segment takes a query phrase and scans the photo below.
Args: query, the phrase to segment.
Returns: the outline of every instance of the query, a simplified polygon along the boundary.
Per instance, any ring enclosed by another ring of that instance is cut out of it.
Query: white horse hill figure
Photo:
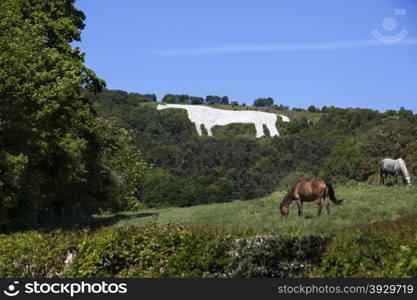
[[[234,123],[252,123],[255,125],[256,133],[256,137],[260,137],[264,136],[263,124],[267,126],[271,137],[280,135],[275,125],[277,121],[277,114],[264,112],[244,110],[246,111],[228,110],[211,108],[211,107],[191,105],[171,104],[160,105],[160,103],[157,107],[158,110],[173,108],[185,109],[191,122],[195,124],[198,135],[202,136],[201,125],[204,125],[209,136],[212,136],[212,128],[217,125],[222,126]],[[279,115],[284,122],[289,122],[289,118],[283,115]]]
[[[401,158],[400,158],[396,160],[388,158],[384,158],[386,159],[381,160],[379,164],[380,176],[380,183],[385,185],[385,181],[388,175],[388,174],[395,175],[398,182],[398,176],[400,175],[402,177],[404,185],[409,185],[411,184],[410,180],[410,176],[406,167],[405,161]]]

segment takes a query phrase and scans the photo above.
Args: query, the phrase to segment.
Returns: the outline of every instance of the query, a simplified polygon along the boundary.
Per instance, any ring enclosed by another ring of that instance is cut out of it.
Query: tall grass
[[[297,210],[295,203],[290,206],[290,214],[288,219],[281,219],[279,209],[279,205],[286,191],[278,191],[266,197],[253,200],[211,204],[184,208],[172,208],[150,209],[139,213],[127,212],[120,216],[120,220],[113,226],[134,225],[141,226],[151,222],[159,224],[176,223],[185,223],[202,226],[209,226],[229,228],[235,228],[254,231],[258,233],[322,234],[327,235],[346,228],[358,225],[363,225],[383,220],[393,220],[402,216],[417,213],[417,190],[416,186],[408,187],[399,186],[391,187],[363,184],[348,186],[335,186],[336,196],[345,200],[339,205],[331,204],[332,215],[328,216],[324,208],[321,216],[317,218],[317,205],[313,203],[303,203],[304,217],[298,217]]]

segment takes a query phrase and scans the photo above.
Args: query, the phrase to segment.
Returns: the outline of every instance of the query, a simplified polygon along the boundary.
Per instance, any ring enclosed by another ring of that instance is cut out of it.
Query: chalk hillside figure
[[[276,127],[277,116],[280,116],[284,122],[289,122],[289,118],[287,116],[279,115],[272,113],[244,110],[246,111],[241,111],[218,109],[202,106],[174,104],[167,104],[163,105],[159,104],[156,108],[159,110],[172,108],[185,109],[191,122],[195,124],[198,135],[202,136],[201,124],[205,127],[209,136],[212,136],[212,128],[217,125],[219,126],[223,126],[234,123],[251,123],[255,125],[256,133],[257,138],[264,136],[263,124],[265,125],[269,131],[271,137],[279,136],[279,133]]]

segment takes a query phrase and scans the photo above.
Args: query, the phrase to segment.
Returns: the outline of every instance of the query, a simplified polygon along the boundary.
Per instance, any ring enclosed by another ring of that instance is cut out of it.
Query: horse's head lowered
[[[286,195],[280,205],[281,216],[284,218],[287,218],[289,214],[289,206],[286,202],[287,197]]]

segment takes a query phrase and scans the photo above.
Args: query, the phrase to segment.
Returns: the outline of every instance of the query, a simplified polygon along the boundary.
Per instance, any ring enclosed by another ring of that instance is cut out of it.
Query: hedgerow
[[[299,277],[303,276],[326,277],[417,277],[417,220],[414,215],[394,221],[378,223],[367,226],[352,228],[330,237],[293,235],[263,235],[255,236],[250,232],[229,231],[210,228],[202,228],[179,224],[171,224],[160,226],[152,224],[143,227],[133,226],[104,228],[93,232],[88,230],[43,232],[31,231],[0,236],[0,277],[177,277]]]
[[[65,231],[57,230],[52,232],[46,233],[34,231],[28,231],[21,233],[16,233],[8,235],[0,234],[0,277],[62,277],[65,266],[65,261],[68,254],[78,248],[80,241],[87,237],[87,231]]]
[[[133,226],[101,229],[95,232],[82,231],[78,232],[55,231],[47,233],[33,231],[0,236],[0,277],[278,277],[297,276],[309,271],[312,265],[318,261],[325,246],[325,240],[317,237],[287,236],[272,235],[249,237],[252,233],[244,232],[234,232],[209,228],[203,228],[172,224],[161,226],[150,225],[142,227]],[[75,254],[71,264],[64,263],[70,253]]]
[[[243,239],[238,239],[234,241],[229,254],[230,259],[228,264],[222,269],[220,273],[209,274],[214,277],[230,277],[234,278],[239,277],[277,277],[279,278],[304,276],[310,273],[311,269],[320,262],[322,254],[326,247],[327,238],[319,236],[303,236],[281,235],[261,235]]]
[[[116,228],[109,228],[96,233],[89,239],[84,240],[78,249],[77,256],[65,275],[69,277],[201,277],[205,271],[216,271],[222,268],[228,261],[226,254],[229,246],[227,242],[233,238],[234,234],[219,231],[181,225],[174,225],[158,226],[151,225],[143,227],[137,227],[133,226]]]
[[[324,254],[320,268],[316,272],[316,276],[333,277],[417,277],[417,220],[415,215],[393,221],[374,224],[368,226],[355,228],[339,233],[333,238]]]

